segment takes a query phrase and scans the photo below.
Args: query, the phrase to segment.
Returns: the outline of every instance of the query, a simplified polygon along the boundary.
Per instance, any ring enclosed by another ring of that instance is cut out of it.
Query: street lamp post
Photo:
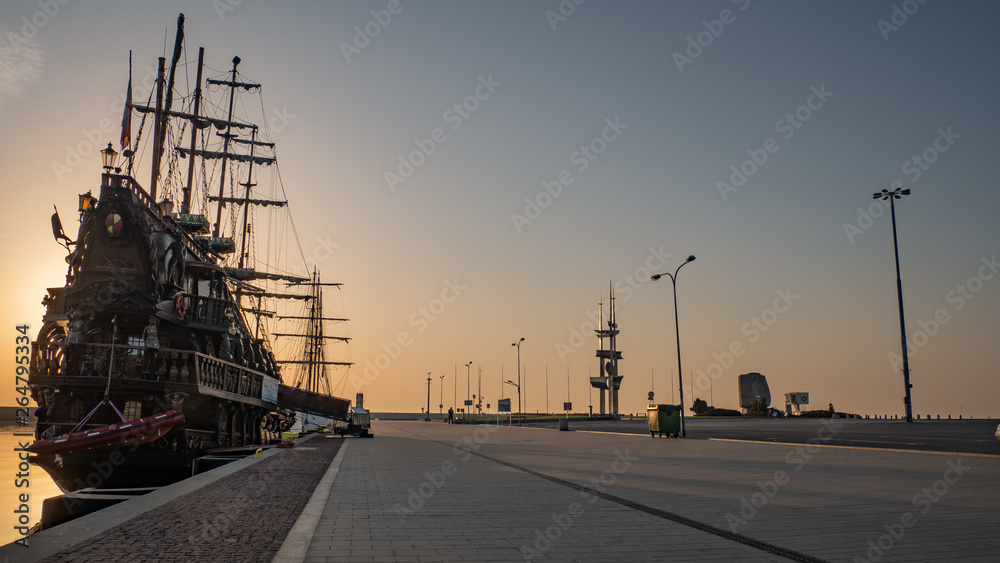
[[[676,278],[679,271],[683,266],[696,259],[694,255],[689,255],[685,262],[680,265],[671,276],[669,272],[654,275],[650,278],[654,281],[660,279],[663,275],[667,275],[672,281],[675,310],[675,327],[677,350],[680,405],[681,409],[680,416],[681,436],[686,437],[683,391],[683,386],[681,354],[679,335],[679,326],[677,302],[676,287]]]
[[[470,374],[470,372],[472,361],[471,361],[466,364],[467,370],[467,395],[466,404],[462,412],[467,416],[468,412],[467,414],[466,409],[472,405],[467,404],[471,402]]]
[[[430,421],[430,393],[431,381],[430,372],[428,372],[427,383],[427,400],[426,421]]]
[[[521,371],[520,354],[519,356],[520,349],[520,345],[525,339],[522,337],[516,342],[511,345],[517,348],[518,381],[517,386],[519,403],[518,401],[519,428],[521,425],[522,414],[521,411]]]
[[[509,384],[516,387],[518,391],[519,405],[519,426],[521,426],[520,419],[520,385],[510,380],[505,380],[504,383]]]
[[[440,397],[439,412],[442,416],[443,418],[443,382],[445,375],[440,375],[441,382]]]
[[[905,417],[907,422],[912,422],[911,387],[909,373],[907,345],[905,332],[904,312],[901,285],[896,225],[894,206],[894,201],[905,195],[909,195],[912,190],[898,187],[891,191],[884,189],[873,194],[873,199],[889,200],[890,204],[892,222],[897,292],[900,325],[905,397],[904,396]]]

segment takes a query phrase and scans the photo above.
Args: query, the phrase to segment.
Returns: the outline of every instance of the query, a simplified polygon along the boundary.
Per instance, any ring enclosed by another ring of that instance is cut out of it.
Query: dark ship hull
[[[345,421],[351,402],[319,392],[323,365],[349,366],[351,362],[326,362],[322,355],[322,341],[330,338],[312,324],[305,359],[285,362],[308,365],[308,387],[282,385],[281,370],[260,315],[262,299],[288,297],[312,301],[311,323],[323,321],[319,290],[322,285],[316,271],[311,278],[255,271],[244,263],[243,249],[251,232],[247,220],[250,205],[285,205],[251,197],[251,166],[274,163],[274,159],[253,154],[254,147],[273,148],[273,144],[257,141],[258,126],[232,120],[233,93],[260,85],[237,81],[238,57],[233,60],[232,79],[207,81],[230,89],[230,115],[224,120],[199,115],[202,51],[192,115],[169,111],[171,99],[157,100],[150,196],[133,178],[106,162],[98,197],[80,195],[80,230],[75,242],[66,237],[57,214],[53,216],[53,233],[70,252],[65,287],[48,289],[42,327],[32,346],[28,380],[32,399],[37,402],[36,450],[30,461],[44,468],[63,490],[160,486],[191,476],[193,461],[212,450],[275,443],[294,423],[296,410]],[[167,120],[171,117],[187,120],[192,131],[189,176],[179,213],[171,213],[173,203],[155,199]],[[190,212],[194,158],[223,158],[223,175],[218,198],[205,197],[219,206],[213,236],[204,216]],[[234,238],[219,236],[223,205],[241,205],[244,213],[238,260]],[[244,197],[223,198],[226,160],[247,164]],[[225,142],[221,151],[195,150],[195,131],[215,124]],[[249,282],[254,280],[279,281],[311,289],[310,295],[276,295]],[[168,412],[172,424],[156,428],[156,435],[137,435],[133,423]],[[49,446],[71,440],[95,441],[98,445],[55,451]],[[129,145],[127,123],[132,110],[149,113],[154,110],[126,103],[122,147]],[[183,18],[181,14],[173,62],[175,67],[181,50]],[[250,156],[230,152],[230,141],[250,147]],[[251,129],[251,140],[238,139],[232,128]],[[172,65],[166,91],[173,92],[174,70]],[[116,155],[109,144],[105,157],[112,161]],[[159,83],[164,84],[164,65],[161,57]],[[121,448],[113,441],[121,435]]]

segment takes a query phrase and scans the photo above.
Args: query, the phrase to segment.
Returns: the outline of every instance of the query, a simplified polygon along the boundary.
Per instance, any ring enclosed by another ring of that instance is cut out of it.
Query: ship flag
[[[122,121],[122,130],[120,143],[123,150],[130,145],[131,129],[132,97],[131,52],[130,50],[129,65],[129,77]]]

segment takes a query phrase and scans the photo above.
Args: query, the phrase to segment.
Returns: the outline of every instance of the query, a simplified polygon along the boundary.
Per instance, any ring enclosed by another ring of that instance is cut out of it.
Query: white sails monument
[[[618,363],[622,358],[622,353],[616,348],[616,338],[619,332],[615,318],[614,292],[613,284],[610,288],[610,313],[606,328],[604,328],[604,307],[603,298],[599,301],[600,315],[599,327],[595,331],[599,341],[599,346],[596,352],[596,356],[599,361],[599,376],[590,378],[591,385],[599,390],[601,415],[609,414],[616,418],[619,416],[618,397],[619,391],[623,377],[619,372]]]

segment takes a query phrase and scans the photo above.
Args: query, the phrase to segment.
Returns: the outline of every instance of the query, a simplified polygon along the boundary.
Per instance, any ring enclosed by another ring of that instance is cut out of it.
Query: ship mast
[[[322,315],[322,294],[320,285],[313,285],[311,289],[312,299],[310,305],[310,317],[307,327],[307,340],[306,344],[307,352],[306,356],[310,362],[307,366],[307,374],[306,391],[319,393],[321,382],[326,388],[326,393],[330,394],[329,386],[325,376],[325,366],[318,363],[324,360],[323,323],[316,318]],[[318,283],[318,271],[314,268],[312,284]]]
[[[278,318],[307,320],[305,332],[301,334],[295,333],[274,333],[273,336],[296,337],[305,338],[302,360],[277,360],[282,364],[292,364],[305,366],[294,383],[294,387],[315,393],[333,395],[326,373],[325,365],[351,366],[354,362],[325,361],[325,340],[350,341],[347,337],[325,335],[324,320],[344,321],[348,319],[323,317],[322,286],[340,286],[340,283],[322,283],[318,271],[315,267],[309,282],[293,285],[310,287],[310,305],[308,316],[282,316]]]
[[[189,214],[195,163],[194,153],[197,145],[198,121],[198,117],[202,92],[201,88],[201,84],[204,65],[204,47],[199,48],[198,66],[196,82],[196,87],[194,93],[193,119],[191,121],[192,126],[191,131],[191,151],[192,157],[189,159],[187,183],[183,190],[181,210],[181,214]]]
[[[224,137],[222,164],[221,165],[221,177],[219,190],[217,214],[212,237],[217,238],[220,234],[222,210],[225,204],[224,199],[224,191],[228,158],[228,152],[230,140],[232,136],[231,130],[231,126],[227,124],[225,133],[220,135]],[[237,55],[232,60],[233,64],[231,81],[225,81],[208,79],[207,84],[225,85],[230,87],[227,121],[232,121],[235,90],[236,86],[252,87],[260,85],[252,85],[239,83],[236,81],[237,75],[237,67],[241,60]]]
[[[160,56],[157,83],[157,99],[154,138],[153,166],[151,174],[150,193],[152,200],[156,200],[160,163],[162,156],[166,134],[167,122],[165,118],[170,112],[172,104],[172,95],[176,66],[180,58],[184,34],[183,29],[185,17],[182,12],[178,18],[177,29],[169,77],[166,88],[166,96],[165,104],[161,106],[164,95],[164,71],[165,59]]]
[[[238,262],[238,267],[243,268],[245,264],[247,231],[251,189],[255,185],[252,181],[253,158],[257,129],[255,128],[251,132],[250,155],[250,160],[248,167],[247,182],[241,185],[245,187],[245,195],[243,203],[243,218],[241,232],[241,237],[240,252]],[[220,203],[220,213],[221,211],[221,201]]]
[[[618,415],[618,389],[616,385],[616,381],[618,376],[618,354],[616,346],[616,337],[618,333],[615,312],[615,301],[613,285],[609,281],[610,289],[610,320],[608,324],[611,351],[610,358],[610,365],[608,382],[609,386],[609,410],[611,415]]]
[[[157,92],[157,96],[155,109],[154,130],[154,146],[152,158],[151,176],[150,183],[150,194],[155,202],[156,196],[161,153],[158,148],[161,144],[160,135],[161,128],[160,125],[165,119],[162,109],[162,100],[165,66],[165,57],[158,57]]]

